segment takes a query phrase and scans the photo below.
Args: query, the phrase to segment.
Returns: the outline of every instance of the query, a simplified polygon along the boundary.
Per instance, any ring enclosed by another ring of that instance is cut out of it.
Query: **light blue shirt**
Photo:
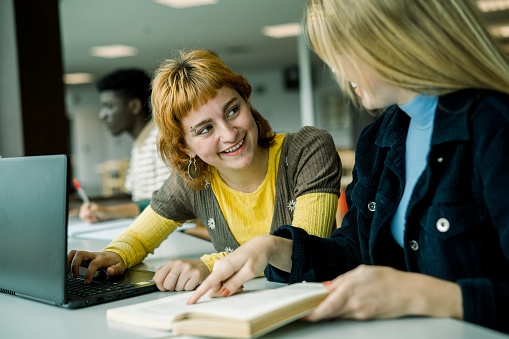
[[[391,228],[392,234],[397,243],[403,246],[405,225],[406,225],[406,214],[409,201],[417,181],[427,164],[427,158],[430,148],[431,139],[435,114],[438,101],[438,96],[431,96],[419,94],[409,102],[398,107],[410,117],[410,121],[408,133],[406,141],[405,168],[405,186],[403,195],[391,224]]]

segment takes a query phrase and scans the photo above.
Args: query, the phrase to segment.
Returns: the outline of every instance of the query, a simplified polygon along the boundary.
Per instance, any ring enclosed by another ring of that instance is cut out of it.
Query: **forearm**
[[[290,240],[274,236],[267,235],[263,235],[252,241],[257,242],[256,248],[258,253],[266,254],[267,263],[287,273],[291,270],[292,240]],[[214,263],[228,255],[225,251],[220,253],[206,254],[200,258],[209,269],[211,273],[213,269]]]
[[[353,246],[345,236],[338,236],[338,232],[342,229],[338,229],[328,239],[310,235],[299,227],[283,226],[274,231],[274,235],[281,238],[291,240],[291,253],[287,255],[289,263],[291,259],[291,269],[289,270],[269,265],[265,271],[266,278],[272,281],[292,283],[304,281],[324,281],[334,279],[339,275],[361,264],[356,255],[357,247]]]
[[[409,308],[408,314],[413,315],[420,315],[436,317],[448,317],[463,320],[462,294],[460,286],[456,283],[436,278],[431,276],[415,273],[409,273],[411,279],[408,287],[414,287],[415,289],[408,289],[409,294],[408,296],[410,300],[407,304]],[[403,294],[406,289],[402,286]]]
[[[268,260],[268,264],[269,264],[278,269],[285,272],[290,272],[292,268],[292,247],[293,243],[292,240],[287,239],[275,236],[267,236],[268,252],[267,250]]]
[[[168,236],[172,232],[183,223],[167,219],[160,216],[152,210],[149,205],[143,212],[127,229],[110,243],[103,251],[108,251],[116,253],[120,255],[124,261],[127,268],[137,264],[143,260],[148,253],[152,253]]]

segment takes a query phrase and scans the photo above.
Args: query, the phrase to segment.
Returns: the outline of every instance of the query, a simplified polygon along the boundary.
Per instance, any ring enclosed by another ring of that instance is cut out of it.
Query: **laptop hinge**
[[[6,289],[0,288],[0,293],[4,293],[13,295],[17,295],[16,294],[14,291],[6,290]]]

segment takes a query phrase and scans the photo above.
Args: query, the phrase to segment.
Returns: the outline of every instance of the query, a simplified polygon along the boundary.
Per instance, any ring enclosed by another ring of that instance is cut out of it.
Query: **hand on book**
[[[214,297],[219,296],[226,297],[239,291],[245,282],[259,276],[263,273],[266,266],[270,263],[281,269],[288,269],[291,265],[291,251],[292,249],[290,240],[268,235],[263,235],[252,239],[241,246],[227,256],[215,262],[212,272],[203,282],[192,295],[188,301],[188,304],[194,304],[204,295],[208,292],[208,297]]]
[[[201,283],[202,283],[209,274],[209,269],[202,260],[173,260],[168,262],[163,266],[159,267],[154,275],[153,279],[160,291],[189,291],[193,290]]]
[[[360,265],[356,268],[338,277],[332,281],[323,284],[331,292],[311,314],[303,319],[310,321],[316,321],[334,318],[344,318],[362,320],[378,318],[395,318],[410,315],[422,315],[444,317],[462,318],[461,290],[457,284],[432,277],[422,274],[400,271],[389,267]]]

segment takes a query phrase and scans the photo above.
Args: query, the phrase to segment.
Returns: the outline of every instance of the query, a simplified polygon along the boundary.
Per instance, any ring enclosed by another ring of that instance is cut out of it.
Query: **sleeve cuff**
[[[210,273],[211,272],[212,272],[214,264],[216,261],[226,256],[228,254],[225,252],[219,252],[221,253],[206,254],[200,257],[200,258],[204,264],[208,267]]]
[[[143,212],[143,211],[146,207],[150,205],[150,200],[143,200],[141,201],[136,202],[134,203],[138,206],[139,210],[139,213]]]
[[[492,328],[496,328],[501,325],[497,323],[497,301],[494,292],[492,282],[488,279],[461,279],[456,282],[461,286],[463,305],[463,317],[465,321]]]
[[[292,240],[292,268],[290,273],[278,269],[270,265],[269,264],[265,270],[265,275],[269,281],[295,283],[305,281],[316,281],[314,272],[311,268],[311,261],[307,253],[311,253],[309,244],[306,240],[308,236],[307,232],[301,228],[286,225],[280,227],[274,231],[273,235]]]

